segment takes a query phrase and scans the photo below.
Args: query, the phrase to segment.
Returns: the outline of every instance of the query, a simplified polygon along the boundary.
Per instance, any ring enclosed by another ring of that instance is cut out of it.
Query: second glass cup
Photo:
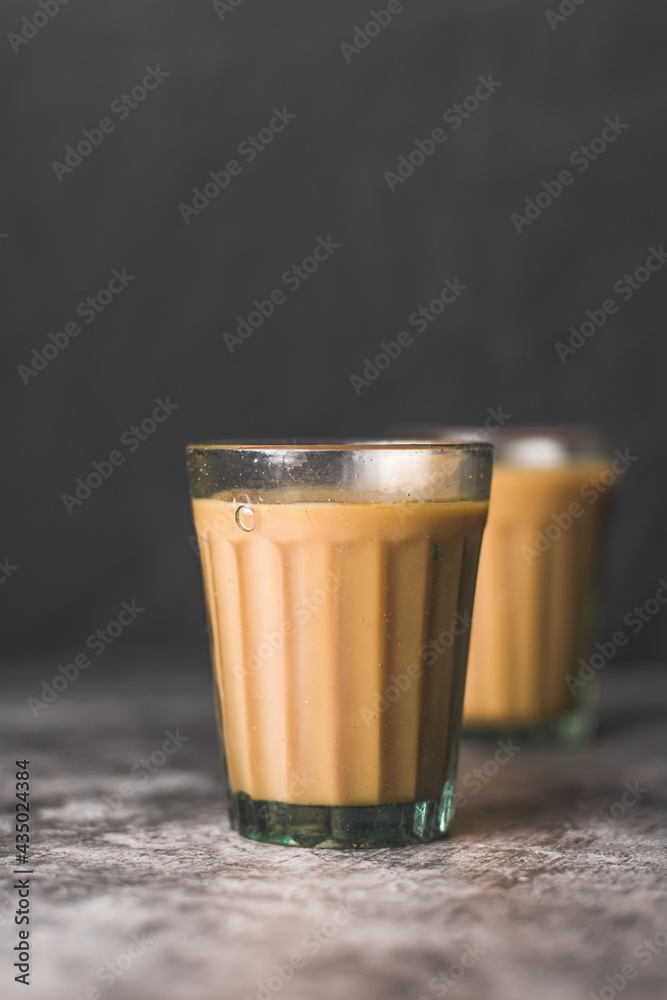
[[[470,621],[481,540],[487,514],[492,462],[491,445],[463,444],[190,445],[188,453],[195,523],[200,546],[232,826],[247,838],[310,847],[370,847],[428,841],[446,834],[452,817]]]
[[[616,483],[626,468],[606,437],[594,428],[578,427],[505,428],[494,431],[495,461],[488,523],[482,548],[471,638],[463,719],[465,732],[494,739],[515,735],[519,743],[574,743],[592,736],[596,722],[597,682],[580,680],[578,673],[591,655],[599,614],[599,599],[605,530]],[[412,429],[409,433],[432,439],[461,440],[478,438],[479,429],[449,427]]]

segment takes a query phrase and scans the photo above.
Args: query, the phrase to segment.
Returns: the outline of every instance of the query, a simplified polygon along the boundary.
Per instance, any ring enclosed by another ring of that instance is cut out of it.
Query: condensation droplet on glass
[[[237,508],[235,515],[235,519],[238,526],[243,530],[248,532],[253,530],[255,528],[257,521],[256,513],[250,506],[242,505]]]

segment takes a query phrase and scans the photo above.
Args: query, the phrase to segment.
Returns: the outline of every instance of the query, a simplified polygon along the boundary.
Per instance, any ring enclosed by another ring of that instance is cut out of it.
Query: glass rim
[[[283,453],[291,451],[320,453],[329,451],[334,453],[359,452],[413,451],[418,452],[452,452],[493,451],[493,443],[484,441],[460,440],[398,440],[340,441],[316,442],[307,440],[297,441],[274,440],[214,441],[187,444],[186,449],[187,454],[198,451],[243,451]]]
[[[360,502],[406,502],[406,496],[417,491],[426,477],[437,480],[432,489],[443,497],[465,499],[488,498],[494,451],[493,445],[485,442],[453,442],[382,440],[376,438],[368,441],[352,440],[325,440],[223,441],[187,445],[186,459],[190,475],[192,495],[197,498],[220,496],[221,492],[256,496],[259,503],[270,494],[284,498],[274,502],[298,502],[295,498],[307,496],[313,500],[349,502],[354,496]]]

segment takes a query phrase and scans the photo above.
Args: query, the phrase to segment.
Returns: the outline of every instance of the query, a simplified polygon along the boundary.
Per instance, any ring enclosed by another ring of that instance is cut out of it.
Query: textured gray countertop
[[[663,1000],[667,995],[667,886],[665,881],[667,798],[667,673],[658,667],[605,668],[601,732],[594,746],[582,751],[552,753],[521,750],[475,791],[459,810],[449,840],[423,846],[355,852],[311,851],[251,843],[231,833],[223,804],[210,685],[205,666],[189,654],[148,655],[131,663],[111,660],[80,677],[34,718],[25,701],[56,673],[51,662],[14,671],[2,705],[3,787],[13,786],[14,758],[30,757],[34,873],[31,877],[31,987],[14,984],[11,953],[15,944],[12,830],[5,813],[0,919],[2,931],[0,997],[40,1000],[99,998],[109,1000],[287,1000],[436,1000],[592,1000]],[[495,747],[464,743],[459,777],[490,760]]]

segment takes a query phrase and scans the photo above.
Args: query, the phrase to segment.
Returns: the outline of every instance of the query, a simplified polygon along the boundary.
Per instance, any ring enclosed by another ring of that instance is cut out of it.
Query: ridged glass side
[[[196,500],[195,509],[211,623],[211,640],[234,822],[246,836],[276,840],[270,829],[286,827],[276,842],[302,842],[292,828],[312,821],[320,846],[389,842],[385,828],[395,827],[399,841],[407,843],[443,835],[450,820],[470,617],[480,540],[486,509],[484,504],[346,505],[305,504],[291,513],[257,505],[257,528],[250,533],[240,531],[225,501]],[[389,813],[370,818],[373,809],[391,809]]]

